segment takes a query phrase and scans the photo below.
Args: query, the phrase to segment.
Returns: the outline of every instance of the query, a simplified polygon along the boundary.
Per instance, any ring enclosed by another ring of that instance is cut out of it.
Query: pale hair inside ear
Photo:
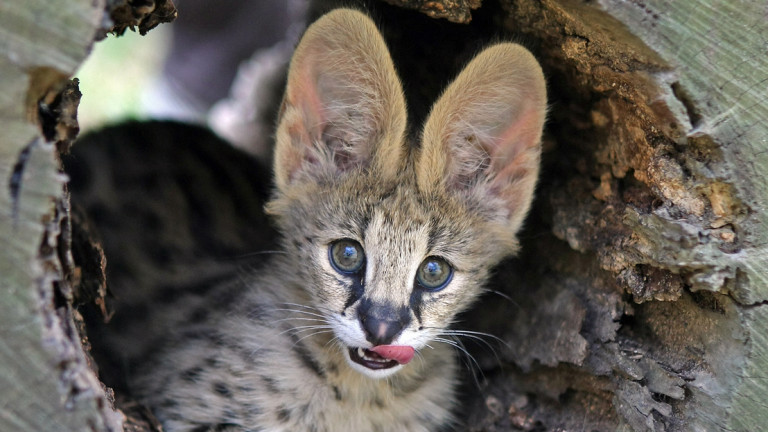
[[[503,43],[488,48],[475,57],[449,86],[433,107],[423,130],[420,155],[417,164],[417,176],[419,188],[426,193],[457,193],[481,209],[502,209],[502,213],[493,216],[505,222],[512,233],[518,230],[530,206],[539,170],[542,130],[546,114],[546,88],[543,74],[538,63],[530,52],[517,44]]]
[[[387,48],[375,25],[368,17],[357,11],[340,9],[322,17],[309,28],[299,43],[290,66],[287,86],[278,124],[275,160],[276,180],[278,188],[284,188],[297,179],[315,180],[359,167],[374,169],[383,180],[392,179],[403,164],[406,121],[406,108],[401,86]]]

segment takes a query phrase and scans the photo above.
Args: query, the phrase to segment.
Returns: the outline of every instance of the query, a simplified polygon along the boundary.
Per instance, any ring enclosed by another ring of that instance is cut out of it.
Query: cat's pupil
[[[442,273],[442,268],[438,262],[434,261],[430,261],[425,264],[425,269],[428,279],[438,279]]]
[[[360,269],[363,265],[365,256],[361,246],[356,242],[352,240],[340,240],[333,243],[330,248],[330,259],[331,263],[336,270],[342,273],[353,273]]]
[[[357,256],[357,250],[352,246],[345,246],[343,252],[343,256],[344,260],[354,260]]]
[[[339,261],[342,265],[346,267],[353,266],[356,261],[357,263],[358,257],[357,249],[353,246],[348,245],[343,247],[340,254],[341,255]]]

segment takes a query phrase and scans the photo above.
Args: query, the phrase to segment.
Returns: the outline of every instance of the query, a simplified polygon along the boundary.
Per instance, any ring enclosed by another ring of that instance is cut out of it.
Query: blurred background
[[[160,78],[163,64],[169,50],[171,26],[166,24],[153,29],[145,36],[141,36],[136,32],[128,31],[121,37],[110,35],[102,41],[95,44],[91,54],[76,73],[79,83],[80,90],[83,95],[78,110],[78,118],[82,132],[105,124],[116,122],[123,119],[148,117],[147,110],[143,104],[144,90]]]
[[[94,45],[93,51],[76,75],[79,79],[82,96],[78,116],[82,132],[128,119],[172,119],[207,125],[235,145],[244,144],[252,151],[260,146],[259,140],[265,135],[262,129],[262,112],[272,100],[276,81],[281,79],[295,42],[303,29],[306,4],[304,0],[271,1],[265,0],[243,2],[239,0],[175,0],[179,15],[175,22],[158,26],[143,36],[129,30],[122,36],[111,35]]]

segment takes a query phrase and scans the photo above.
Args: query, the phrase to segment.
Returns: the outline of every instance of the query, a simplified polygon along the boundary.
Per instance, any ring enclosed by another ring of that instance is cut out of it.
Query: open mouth
[[[414,348],[410,346],[386,345],[379,345],[368,349],[359,347],[357,348],[349,348],[350,359],[354,362],[372,370],[379,370],[392,368],[399,365],[403,365],[409,363],[413,358],[415,354]]]
[[[372,370],[379,370],[392,368],[399,365],[399,361],[385,358],[378,354],[368,349],[362,348],[349,348],[349,356],[352,361]]]

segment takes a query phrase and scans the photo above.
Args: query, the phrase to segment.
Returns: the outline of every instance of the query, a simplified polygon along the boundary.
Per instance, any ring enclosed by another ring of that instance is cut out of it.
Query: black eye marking
[[[448,262],[443,259],[438,257],[430,256],[423,261],[419,267],[416,274],[416,282],[417,286],[425,290],[432,291],[438,291],[444,288],[451,281],[453,274],[453,268]]]
[[[364,251],[361,245],[356,241],[349,239],[340,239],[331,243],[329,247],[329,261],[333,269],[350,280],[349,291],[349,295],[341,312],[343,316],[346,310],[362,297],[364,290],[364,272],[366,259]]]
[[[334,270],[344,275],[352,275],[360,271],[365,263],[365,254],[361,245],[356,241],[349,239],[341,239],[330,244],[329,251],[329,260]]]

